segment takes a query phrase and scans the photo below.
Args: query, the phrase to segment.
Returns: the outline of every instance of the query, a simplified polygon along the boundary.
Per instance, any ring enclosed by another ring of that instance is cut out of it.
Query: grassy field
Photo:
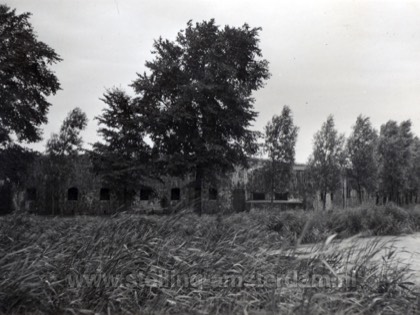
[[[385,314],[420,313],[420,300],[406,270],[391,263],[395,255],[393,250],[383,251],[384,244],[376,240],[361,248],[334,249],[331,241],[333,233],[340,237],[347,237],[361,232],[372,235],[405,233],[417,230],[420,223],[420,211],[388,207],[327,212],[244,213],[225,216],[197,216],[187,210],[172,216],[142,216],[131,214],[119,214],[113,217],[79,217],[55,218],[14,214],[0,218],[0,313],[89,314],[281,314],[360,314],[381,313]],[[299,244],[323,241],[315,247]],[[381,260],[373,259],[379,252],[384,253]]]

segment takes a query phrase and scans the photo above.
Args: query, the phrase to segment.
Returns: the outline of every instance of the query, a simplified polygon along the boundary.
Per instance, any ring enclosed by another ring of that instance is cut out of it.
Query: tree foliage
[[[144,128],[149,135],[165,167],[165,172],[174,175],[183,175],[196,172],[198,179],[215,170],[220,171],[232,170],[234,165],[246,164],[248,154],[256,153],[257,147],[255,143],[257,134],[250,130],[251,124],[257,115],[253,108],[252,92],[262,87],[265,79],[269,77],[268,62],[262,59],[258,36],[260,28],[251,28],[246,24],[238,28],[227,26],[221,28],[215,24],[214,20],[193,24],[190,20],[185,30],[179,32],[175,41],[165,40],[161,38],[154,43],[155,60],[145,63],[150,73],[139,74],[133,86],[137,94],[135,101],[142,119]]]
[[[53,134],[48,141],[46,146],[46,150],[49,155],[59,156],[63,156],[75,154],[79,153],[82,149],[83,140],[79,133],[86,128],[88,120],[86,115],[80,108],[76,107],[76,108],[69,112],[67,116],[63,122],[58,134]]]
[[[416,202],[417,204],[418,198],[418,193],[420,189],[420,140],[418,137],[414,137],[411,147],[411,161],[408,173],[408,187],[407,191],[408,195],[406,199],[406,203]]]
[[[326,194],[329,193],[333,194],[340,184],[340,179],[345,163],[344,136],[339,134],[335,127],[333,116],[329,116],[326,122],[322,125],[321,129],[315,134],[314,139],[313,152],[308,162],[308,169],[315,189],[320,192],[324,210],[326,205]]]
[[[378,144],[379,172],[379,188],[382,195],[389,201],[400,203],[400,196],[409,189],[409,180],[412,161],[412,155],[413,135],[411,131],[411,120],[404,121],[399,124],[395,121],[390,120],[385,124],[381,126]]]
[[[111,187],[125,189],[125,199],[129,191],[137,185],[141,179],[150,175],[149,167],[151,163],[151,148],[145,141],[145,131],[136,105],[131,98],[123,91],[119,89],[111,89],[106,92],[101,100],[106,104],[101,115],[95,118],[99,121],[100,127],[98,131],[103,141],[95,143],[91,155],[93,159],[94,168],[97,173],[101,174],[104,179]]]
[[[50,69],[51,65],[61,60],[54,50],[38,39],[29,21],[30,13],[17,14],[6,5],[0,5],[0,125],[0,144],[10,142],[13,134],[21,141],[35,142],[41,139],[40,125],[47,122],[47,116],[48,110],[51,105],[46,98],[50,95],[56,93],[60,87],[58,79]]]
[[[265,142],[264,146],[269,158],[270,163],[269,172],[270,176],[268,176],[272,193],[272,198],[276,190],[279,189],[283,192],[288,190],[292,177],[295,160],[295,148],[298,132],[298,128],[294,124],[291,110],[288,106],[284,106],[280,116],[273,116],[272,120],[268,122],[265,128]]]
[[[18,186],[22,184],[25,180],[27,176],[31,165],[35,159],[39,155],[33,151],[14,143],[11,143],[6,146],[0,149],[0,180],[4,180],[14,184]]]
[[[350,165],[348,174],[351,182],[356,188],[360,202],[362,202],[362,191],[364,190],[369,193],[375,192],[377,188],[377,164],[376,149],[378,137],[376,130],[372,127],[369,117],[358,116],[352,132],[347,141],[347,148]]]

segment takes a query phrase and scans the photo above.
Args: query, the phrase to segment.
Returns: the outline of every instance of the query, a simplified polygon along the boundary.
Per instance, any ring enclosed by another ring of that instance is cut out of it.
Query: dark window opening
[[[140,190],[140,200],[148,200],[152,197],[153,191],[152,189],[148,188],[144,188]]]
[[[100,191],[100,198],[101,202],[102,200],[109,201],[110,199],[110,190],[107,188],[101,188]]]
[[[167,208],[168,206],[168,201],[166,197],[163,197],[160,202],[161,207],[163,208]]]
[[[28,188],[26,191],[26,199],[29,201],[35,201],[37,197],[37,192],[35,188]]]
[[[252,196],[253,198],[253,200],[265,200],[265,193],[257,192],[253,192]]]
[[[197,199],[201,199],[201,187],[195,187],[194,194],[194,198]]]
[[[209,191],[209,200],[217,200],[218,194],[218,193],[217,189],[213,188],[210,188]]]
[[[171,189],[171,200],[180,200],[180,189],[178,188],[175,188]]]
[[[78,199],[78,189],[75,187],[73,187],[68,189],[68,198],[66,198],[70,201],[77,201]]]
[[[275,200],[279,200],[286,201],[288,200],[288,193],[286,192],[284,193],[275,193]]]

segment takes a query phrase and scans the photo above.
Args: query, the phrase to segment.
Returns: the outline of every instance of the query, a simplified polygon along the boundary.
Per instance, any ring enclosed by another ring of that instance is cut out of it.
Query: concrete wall
[[[109,214],[124,210],[123,203],[118,196],[117,192],[113,191],[102,181],[101,177],[93,174],[90,160],[85,156],[80,156],[69,162],[70,167],[59,183],[52,183],[45,174],[48,169],[47,160],[43,157],[34,163],[32,170],[25,184],[25,189],[21,192],[24,196],[22,207],[28,211],[41,214],[60,214],[64,215],[85,214],[99,215],[104,214]],[[201,208],[203,213],[224,213],[254,209],[262,209],[266,207],[275,208],[279,210],[291,209],[302,207],[302,201],[295,186],[299,186],[299,181],[294,178],[293,188],[289,194],[289,202],[275,202],[271,205],[271,194],[261,183],[261,176],[255,176],[265,163],[262,159],[253,159],[248,170],[237,166],[232,173],[219,174],[210,181],[203,183],[201,189]],[[157,180],[148,180],[143,182],[133,192],[134,197],[129,210],[139,213],[153,213],[170,212],[193,205],[197,200],[196,189],[193,184],[195,176],[188,176],[184,178],[167,177]],[[253,202],[253,193],[262,189],[265,193],[264,197],[267,202]],[[110,195],[109,200],[100,200],[101,189],[109,189]],[[68,192],[72,188],[77,189],[77,200],[69,200]],[[244,192],[244,206],[238,206],[238,192]],[[179,189],[179,200],[173,200],[172,189]],[[146,201],[144,197],[147,190],[152,191]],[[305,170],[302,166],[296,166],[296,172]],[[33,197],[35,189],[35,199]]]
[[[298,209],[302,209],[302,203],[299,199],[299,201],[285,201],[273,200],[272,202],[269,200],[259,201],[247,200],[246,205],[247,211],[261,211],[265,210],[278,211],[282,211]]]

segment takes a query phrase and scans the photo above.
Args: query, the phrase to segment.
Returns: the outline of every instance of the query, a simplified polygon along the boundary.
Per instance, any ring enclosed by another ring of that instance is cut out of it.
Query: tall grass
[[[389,204],[384,206],[368,206],[350,209],[337,209],[330,211],[289,211],[277,213],[268,212],[263,215],[266,217],[268,227],[272,230],[277,232],[281,235],[290,243],[296,243],[304,228],[306,226],[305,234],[302,240],[303,243],[313,243],[321,241],[332,234],[338,234],[338,238],[344,238],[359,234],[378,236],[389,235],[398,235],[420,231],[420,208],[403,209],[393,204]]]
[[[11,215],[0,218],[0,313],[77,314],[246,314],[331,314],[376,313],[399,314],[419,310],[419,301],[408,280],[408,273],[392,263],[393,253],[381,254],[383,244],[375,242],[361,248],[354,245],[344,248],[337,248],[329,240],[318,246],[289,246],[288,232],[305,240],[304,231],[313,237],[329,223],[314,221],[309,229],[301,217],[287,214],[289,223],[277,228],[288,233],[279,233],[270,224],[274,218],[267,214],[237,214],[224,217],[216,216],[197,216],[185,211],[172,216],[162,217],[121,214],[111,217],[50,218],[33,216]],[[239,276],[246,281],[240,285],[232,285],[227,277],[213,285],[203,278],[194,283],[175,282],[165,283],[164,275],[169,271],[174,275],[200,275]],[[314,275],[352,279],[352,285],[336,286],[318,285],[303,286],[304,280]],[[274,275],[281,278],[296,273],[297,285],[279,285],[255,279],[255,274],[269,279]],[[113,283],[102,281],[87,283],[82,281],[77,286],[72,281],[86,275],[100,275],[104,280],[122,276],[124,281]],[[136,276],[148,280],[139,282]],[[386,264],[376,258],[382,256]]]

